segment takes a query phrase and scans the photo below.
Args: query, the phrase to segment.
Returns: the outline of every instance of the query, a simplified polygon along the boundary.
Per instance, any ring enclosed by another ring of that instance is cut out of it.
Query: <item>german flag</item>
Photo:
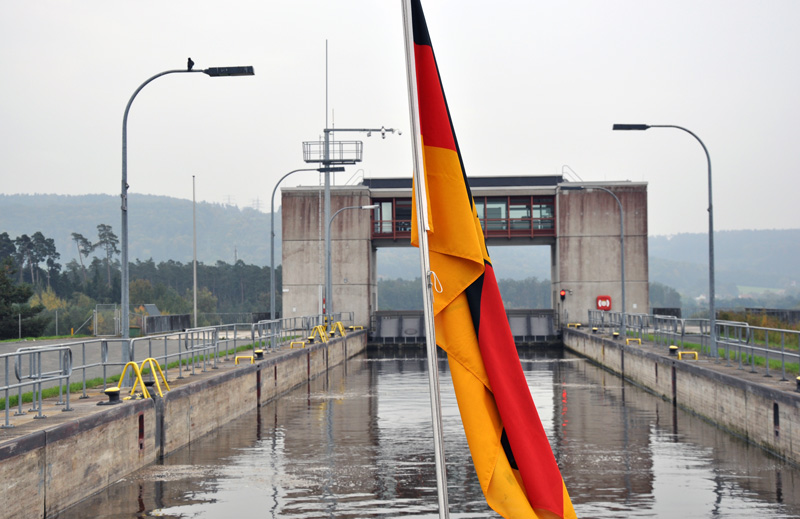
[[[428,218],[428,238],[431,268],[440,282],[441,292],[434,295],[435,332],[438,345],[447,352],[461,416],[477,475],[489,506],[506,518],[576,518],[575,513],[524,376],[499,291],[465,172],[420,1],[410,0],[416,82]],[[416,216],[413,220],[412,243],[419,246]]]

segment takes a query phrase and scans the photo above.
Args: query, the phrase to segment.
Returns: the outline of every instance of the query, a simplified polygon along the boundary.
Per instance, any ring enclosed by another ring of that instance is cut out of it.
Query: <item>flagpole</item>
[[[428,220],[426,186],[423,178],[424,168],[419,117],[413,32],[410,0],[402,0],[407,77],[414,167],[413,174],[416,197],[417,232],[419,243],[425,329],[431,408],[439,513],[440,519],[449,519],[446,470],[442,430],[442,419],[434,320],[432,282],[427,233],[429,229]]]

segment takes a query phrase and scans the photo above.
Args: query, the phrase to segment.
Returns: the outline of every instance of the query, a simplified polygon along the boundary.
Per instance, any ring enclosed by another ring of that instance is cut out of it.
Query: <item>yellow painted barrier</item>
[[[318,325],[313,328],[312,335],[308,337],[308,342],[311,343],[313,342],[316,336],[319,336],[320,341],[324,343],[328,341],[328,333],[323,325]]]
[[[331,330],[330,335],[334,336],[337,331],[339,332],[340,336],[344,337],[346,335],[343,324],[339,321],[335,323],[334,323]]]
[[[141,375],[141,371],[138,366],[135,362],[131,361],[126,364],[122,372],[119,380],[123,381],[127,370],[129,366],[133,369],[136,378],[133,385],[129,396],[124,398],[126,400],[130,399],[134,393],[138,384],[142,388],[142,396],[145,398],[151,398],[151,397],[145,385]],[[118,386],[116,389],[121,390]],[[113,387],[108,389],[114,389]]]
[[[581,326],[581,324],[579,323],[568,323],[567,325],[568,329],[569,327],[580,328]]]
[[[683,356],[685,355],[693,358],[693,360],[698,360],[698,353],[695,351],[680,351],[682,352],[678,352],[678,358],[679,360],[683,360]]]
[[[299,345],[300,345],[301,348],[304,348],[306,343],[304,342],[306,341],[291,341],[290,344],[290,349],[293,349],[296,344]]]
[[[347,328],[351,330],[352,331],[359,330],[363,330],[364,327],[361,325],[352,325]]]
[[[163,398],[163,395],[160,384],[156,375],[156,371],[160,375],[166,389],[167,391],[171,390],[164,374],[158,362],[153,358],[148,358],[141,362],[140,372],[143,371],[145,364],[149,364],[151,373],[153,377],[155,387],[157,388],[159,396]]]
[[[641,339],[639,338],[627,338],[626,341],[626,345],[628,345],[632,342],[635,342],[641,345]]]
[[[244,359],[244,360],[248,359],[250,360],[250,364],[253,364],[254,362],[254,357],[252,356],[236,356],[235,359],[235,365],[238,365],[240,359]]]

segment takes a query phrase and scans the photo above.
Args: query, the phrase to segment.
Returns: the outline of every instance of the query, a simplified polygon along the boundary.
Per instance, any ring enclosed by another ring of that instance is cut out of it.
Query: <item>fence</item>
[[[772,372],[779,371],[783,380],[787,380],[787,370],[796,376],[800,370],[800,331],[753,326],[745,322],[717,320],[714,332],[716,348],[711,347],[710,321],[706,319],[683,319],[672,316],[641,314],[626,314],[625,319],[627,335],[644,339],[652,338],[655,345],[690,347],[698,349],[700,354],[732,367],[736,362],[738,369],[748,369],[753,373],[763,370],[765,376],[773,376]],[[599,331],[619,330],[622,319],[621,313],[589,310],[589,325]]]
[[[330,315],[317,315],[251,323],[237,323],[199,328],[129,339],[95,339],[43,346],[21,348],[14,352],[0,355],[0,377],[0,394],[5,396],[5,423],[1,427],[13,427],[10,422],[11,397],[16,395],[18,411],[15,415],[25,414],[22,409],[23,389],[32,394],[34,403],[30,411],[38,411],[38,417],[44,418],[41,406],[43,390],[58,387],[58,403],[67,406],[62,410],[69,411],[70,382],[75,380],[76,373],[80,378],[80,398],[88,398],[86,391],[89,385],[101,385],[104,391],[129,361],[140,363],[147,358],[153,358],[163,367],[168,380],[170,373],[180,379],[189,374],[216,368],[221,357],[228,359],[229,351],[245,347],[252,350],[254,357],[258,348],[273,351],[286,346],[293,338],[309,336],[316,325],[331,325],[340,321],[346,326],[353,324],[353,312]],[[120,387],[130,387],[130,381],[120,381]]]

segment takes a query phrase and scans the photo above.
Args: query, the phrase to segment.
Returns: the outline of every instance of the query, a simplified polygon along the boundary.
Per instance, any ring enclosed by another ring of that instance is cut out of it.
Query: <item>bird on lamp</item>
[[[189,57],[187,61],[187,70],[190,71],[191,71],[194,65],[194,64],[193,60]]]

